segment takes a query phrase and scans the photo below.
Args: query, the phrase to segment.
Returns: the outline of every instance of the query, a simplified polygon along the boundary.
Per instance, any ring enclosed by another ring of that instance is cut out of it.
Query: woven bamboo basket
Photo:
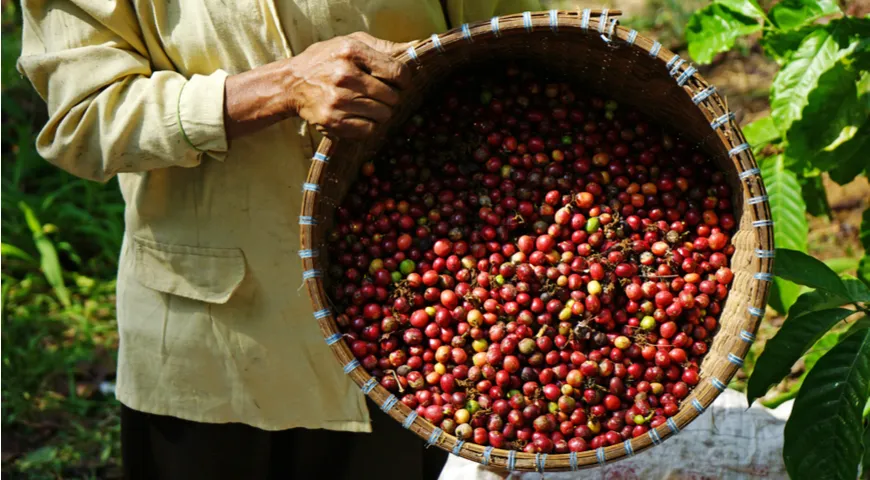
[[[315,153],[303,191],[303,205],[300,220],[304,281],[323,335],[345,372],[372,400],[403,426],[429,443],[464,458],[495,468],[520,471],[567,471],[602,465],[637,453],[676,434],[706,409],[719,395],[742,364],[764,312],[773,266],[773,229],[766,193],[755,159],[725,101],[684,59],[634,31],[618,25],[618,11],[589,10],[529,12],[466,25],[417,43],[399,57],[414,69],[414,87],[406,93],[392,120],[364,142],[340,142],[324,139]],[[379,384],[359,365],[335,324],[321,273],[326,270],[326,257],[318,253],[331,224],[334,207],[353,182],[363,161],[375,154],[389,132],[409,118],[425,97],[426,92],[445,76],[475,62],[497,59],[534,60],[592,90],[634,107],[698,145],[724,171],[734,192],[733,204],[739,228],[732,241],[737,248],[732,258],[734,281],[720,318],[720,327],[701,366],[701,382],[682,403],[678,414],[643,436],[597,450],[567,454],[528,454],[463,442],[420,417]]]

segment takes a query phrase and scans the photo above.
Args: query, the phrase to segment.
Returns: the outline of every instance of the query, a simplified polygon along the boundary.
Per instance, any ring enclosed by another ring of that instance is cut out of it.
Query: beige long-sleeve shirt
[[[23,51],[18,65],[48,105],[50,118],[35,142],[43,158],[78,176],[103,182],[117,174],[126,204],[126,226],[117,283],[120,342],[116,396],[131,409],[209,423],[240,422],[268,430],[298,427],[369,432],[368,414],[360,391],[344,374],[321,337],[304,290],[300,290],[301,266],[297,253],[300,191],[317,139],[313,133],[300,136],[301,120],[293,118],[227,145],[223,122],[224,80],[228,76],[299,53],[312,43],[361,30],[392,41],[408,41],[446,30],[447,21],[438,0],[243,0],[224,2],[201,0],[25,0]],[[540,7],[540,2],[528,0],[501,1],[448,1],[448,11],[454,24]]]

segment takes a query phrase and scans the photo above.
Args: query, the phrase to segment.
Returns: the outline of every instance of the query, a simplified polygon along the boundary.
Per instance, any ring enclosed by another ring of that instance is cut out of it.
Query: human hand
[[[297,56],[229,77],[226,85],[227,135],[232,137],[249,130],[255,125],[270,123],[297,114],[329,137],[357,139],[367,136],[380,124],[390,119],[393,107],[399,102],[399,92],[411,85],[410,68],[392,57],[407,48],[408,44],[399,44],[375,38],[365,33],[360,32],[314,44]]]

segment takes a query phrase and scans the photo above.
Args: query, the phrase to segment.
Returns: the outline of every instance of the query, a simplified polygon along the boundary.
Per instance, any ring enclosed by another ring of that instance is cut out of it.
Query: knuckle
[[[341,43],[337,49],[337,55],[342,58],[348,59],[353,58],[358,50],[357,45],[355,41],[351,39],[345,39]]]
[[[343,97],[338,92],[333,91],[326,100],[325,104],[330,112],[333,112],[337,110],[342,106],[343,102]]]
[[[335,115],[331,115],[326,118],[322,124],[324,127],[330,130],[336,130],[341,129],[343,123],[341,117]]]
[[[352,80],[354,76],[353,69],[350,64],[346,63],[342,63],[335,68],[334,75],[334,85],[341,87],[347,87]]]

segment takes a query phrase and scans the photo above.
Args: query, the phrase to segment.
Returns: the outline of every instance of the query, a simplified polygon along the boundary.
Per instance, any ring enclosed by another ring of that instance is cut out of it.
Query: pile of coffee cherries
[[[493,72],[457,76],[388,140],[376,159],[362,166],[361,174],[335,213],[335,228],[329,235],[329,296],[338,308],[337,320],[352,351],[367,371],[406,405],[448,433],[477,444],[538,453],[582,452],[642,435],[677,413],[682,402],[699,380],[699,366],[710,344],[734,274],[729,268],[735,224],[729,185],[708,157],[632,110],[607,99],[586,95],[582,86],[542,77],[536,68],[512,66]]]

